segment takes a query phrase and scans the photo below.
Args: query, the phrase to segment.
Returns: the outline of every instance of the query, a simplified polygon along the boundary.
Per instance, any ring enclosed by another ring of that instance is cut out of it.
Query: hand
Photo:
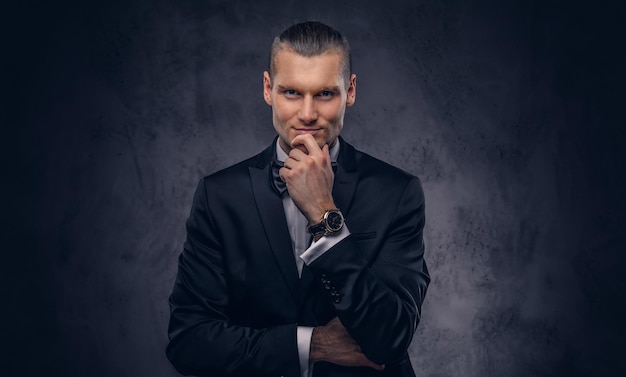
[[[311,224],[316,224],[321,220],[326,210],[336,208],[332,196],[332,189],[334,178],[328,144],[320,148],[312,135],[306,134],[296,136],[291,143],[294,147],[279,172],[281,179],[285,182],[290,196],[298,208],[305,216]]]
[[[356,342],[349,334],[339,319],[335,316],[327,325],[314,328],[311,340],[310,355],[311,362],[321,361],[325,361],[339,365],[346,366],[363,366],[372,368],[378,371],[384,370],[384,365],[377,364],[368,359],[361,351],[360,347]]]

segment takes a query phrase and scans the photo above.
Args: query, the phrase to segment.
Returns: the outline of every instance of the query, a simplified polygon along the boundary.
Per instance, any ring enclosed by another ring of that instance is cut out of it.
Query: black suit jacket
[[[344,367],[322,362],[315,363],[314,376],[414,376],[407,351],[420,317],[421,306],[430,279],[423,257],[424,198],[419,179],[359,151],[342,139],[333,189],[333,199],[344,215],[351,234],[305,268],[299,279],[281,199],[274,192],[269,184],[270,164],[275,155],[275,143],[256,156],[202,179],[196,191],[187,225],[187,238],[179,262],[179,270],[170,300],[171,312],[167,356],[178,371],[184,374],[215,376],[278,376],[299,377],[300,371],[296,340],[296,326],[322,326],[337,315],[368,358],[387,367],[382,374],[368,368]]]

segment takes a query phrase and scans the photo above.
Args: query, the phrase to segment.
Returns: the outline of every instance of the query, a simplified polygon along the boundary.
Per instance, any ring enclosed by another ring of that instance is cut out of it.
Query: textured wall
[[[7,178],[3,186],[10,194],[4,229],[8,234],[3,292],[6,302],[0,376],[176,376],[164,355],[168,314],[167,302],[184,236],[184,225],[197,179],[260,151],[273,139],[270,110],[262,100],[262,78],[272,37],[294,21],[317,19],[335,26],[350,38],[358,84],[357,104],[346,112],[344,135],[354,146],[421,177],[427,200],[426,256],[433,279],[424,307],[423,318],[410,351],[418,376],[614,376],[625,370],[615,359],[625,347],[622,303],[624,287],[620,274],[623,257],[624,164],[620,147],[623,123],[623,58],[613,54],[624,16],[620,9],[526,2],[483,1],[470,6],[466,2],[344,1],[211,1],[175,2],[131,1],[124,5],[24,5],[7,13],[4,33],[13,52],[5,80],[12,98],[3,114]]]

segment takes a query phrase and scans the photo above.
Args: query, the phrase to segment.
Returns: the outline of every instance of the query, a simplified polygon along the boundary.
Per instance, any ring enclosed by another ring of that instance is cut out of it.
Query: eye
[[[331,98],[336,94],[332,91],[328,90],[323,90],[325,91],[321,91],[318,95],[323,98]]]
[[[291,89],[285,89],[284,91],[283,89],[283,94],[287,97],[288,97],[292,98],[297,96],[298,94],[295,90]]]

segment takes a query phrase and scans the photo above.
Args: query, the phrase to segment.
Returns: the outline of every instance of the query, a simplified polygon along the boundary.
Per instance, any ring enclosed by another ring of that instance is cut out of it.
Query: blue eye
[[[291,89],[287,89],[282,92],[288,97],[293,97],[297,95],[297,92],[295,90]]]
[[[318,94],[322,97],[332,97],[334,96],[334,92],[326,90],[323,91],[319,93],[321,94]]]

